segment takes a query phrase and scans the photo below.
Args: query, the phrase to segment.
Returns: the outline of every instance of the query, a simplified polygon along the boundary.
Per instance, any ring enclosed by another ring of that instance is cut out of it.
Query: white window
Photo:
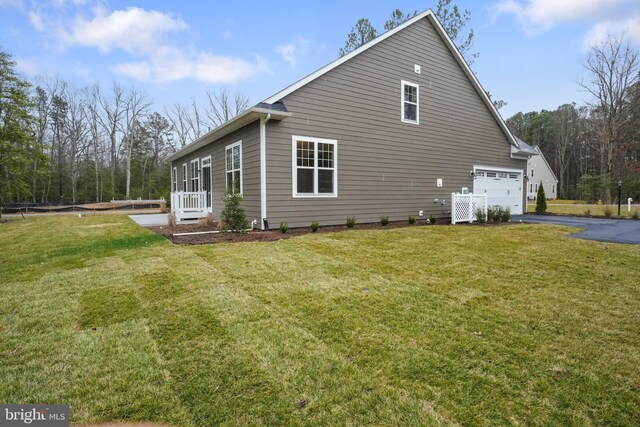
[[[183,163],[183,191],[186,192],[187,192],[187,164],[185,163]]]
[[[242,167],[242,141],[239,141],[226,147],[225,151],[226,153],[226,186],[227,190],[231,189],[233,193],[238,193],[242,194],[243,190]]]
[[[401,82],[402,109],[401,114],[402,122],[417,124],[419,124],[419,86],[415,84],[404,81]]]
[[[172,191],[175,192],[177,191],[177,184],[178,180],[177,175],[177,167],[173,167],[172,170]]]
[[[199,166],[199,159],[195,159],[190,162],[191,168],[191,191],[194,192],[200,191],[199,180],[200,173]]]
[[[328,139],[292,136],[293,164],[292,176],[294,197],[337,197],[337,141]]]

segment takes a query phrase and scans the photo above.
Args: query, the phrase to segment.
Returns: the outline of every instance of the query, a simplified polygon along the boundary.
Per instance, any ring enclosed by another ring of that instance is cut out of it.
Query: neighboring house
[[[539,154],[536,156],[532,156],[527,162],[527,174],[528,180],[527,197],[531,200],[535,200],[537,196],[537,192],[541,181],[545,190],[545,195],[547,199],[557,199],[557,189],[558,181],[554,173],[545,158],[538,145],[532,148]]]
[[[243,206],[250,221],[255,219],[261,228],[277,228],[280,222],[287,222],[290,227],[307,226],[316,219],[322,225],[343,224],[348,216],[355,216],[359,223],[378,222],[381,216],[389,216],[390,220],[405,220],[411,215],[424,218],[432,214],[441,218],[450,214],[451,192],[488,193],[490,205],[499,204],[509,207],[514,214],[522,213],[524,198],[523,176],[528,155],[511,134],[494,106],[431,10],[427,10],[386,33],[295,83],[222,125],[170,156],[174,197],[189,197],[187,192],[203,190],[209,211],[218,219],[224,206],[221,200],[226,189],[233,188],[244,195]]]

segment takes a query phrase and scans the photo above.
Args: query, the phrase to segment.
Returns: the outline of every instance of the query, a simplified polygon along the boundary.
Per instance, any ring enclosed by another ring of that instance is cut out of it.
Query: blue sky
[[[188,1],[0,0],[0,47],[14,56],[21,73],[30,78],[36,75],[59,76],[80,88],[98,82],[106,87],[114,80],[143,90],[154,101],[157,111],[175,103],[202,102],[206,91],[223,87],[244,92],[255,104],[336,58],[349,30],[360,17],[368,18],[380,29],[392,10],[419,11],[435,7],[438,0],[424,1],[309,1],[252,2]],[[506,118],[519,111],[553,109],[566,102],[582,103],[588,95],[578,90],[577,81],[585,75],[581,63],[590,47],[608,33],[624,33],[635,46],[640,45],[640,0],[453,0],[455,4],[471,12],[471,26],[475,32],[474,50],[481,54],[472,67],[482,84],[494,97],[509,102],[500,112]]]

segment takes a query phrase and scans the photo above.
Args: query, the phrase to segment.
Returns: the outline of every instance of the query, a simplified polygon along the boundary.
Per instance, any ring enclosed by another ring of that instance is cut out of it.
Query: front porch
[[[179,192],[171,192],[171,211],[175,216],[177,224],[181,224],[187,221],[191,221],[206,217],[211,211],[211,205],[208,199],[206,191],[190,192],[179,191]]]

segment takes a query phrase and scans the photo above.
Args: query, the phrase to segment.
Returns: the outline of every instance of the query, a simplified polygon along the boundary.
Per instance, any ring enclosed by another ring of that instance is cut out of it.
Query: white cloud
[[[584,46],[591,46],[608,33],[620,35],[625,30],[628,34],[631,40],[640,41],[637,24],[640,20],[640,7],[638,7],[638,0],[500,0],[492,7],[497,15],[504,14],[514,16],[527,34],[534,35],[566,22],[574,22],[591,24],[593,28],[585,35]]]
[[[627,37],[630,42],[640,45],[640,14],[639,16],[619,21],[607,21],[596,24],[587,34],[583,43],[583,48],[587,49],[592,46],[594,46],[606,40],[609,34],[620,36],[621,35]]]
[[[43,69],[40,63],[35,60],[27,58],[14,58],[16,65],[17,70],[24,75],[29,76],[34,76],[42,73]]]
[[[264,59],[257,55],[254,62],[248,61],[241,58],[218,55],[207,52],[200,52],[194,55],[187,55],[174,47],[165,47],[160,49],[147,59],[142,61],[118,64],[112,69],[118,73],[142,81],[168,82],[182,79],[191,78],[208,83],[234,83],[247,80],[257,74],[269,73],[269,69]]]
[[[82,46],[96,47],[102,52],[108,52],[114,49],[121,49],[131,53],[141,53],[153,51],[165,38],[167,34],[188,29],[187,25],[182,19],[156,11],[149,11],[135,7],[131,7],[125,10],[118,10],[110,13],[103,7],[99,6],[95,10],[95,16],[89,20],[79,16],[72,22],[69,31],[60,27],[58,36],[62,42],[69,46],[77,45]]]
[[[295,68],[297,64],[300,57],[306,55],[309,49],[310,41],[303,38],[299,38],[296,42],[278,46],[276,50],[281,57],[284,62],[290,64],[292,68]]]
[[[296,53],[297,49],[294,44],[288,44],[284,45],[278,46],[277,51],[281,56],[283,61],[290,64],[293,67],[295,67],[297,63],[297,58]]]
[[[252,60],[236,57],[219,55],[204,51],[193,51],[189,48],[190,44],[185,37],[189,35],[189,27],[185,21],[171,14],[134,7],[123,10],[108,11],[104,6],[99,6],[94,9],[90,19],[80,15],[69,21],[51,19],[47,22],[37,11],[33,11],[32,25],[39,30],[49,32],[65,48],[80,46],[94,48],[106,54],[119,50],[129,53],[132,60],[117,64],[111,67],[112,71],[142,81],[164,82],[190,78],[209,83],[234,83],[249,79],[257,74],[270,72],[266,63],[259,55]]]
[[[23,0],[0,0],[0,8],[8,7],[12,7],[20,9],[22,9],[23,5]]]
[[[28,16],[30,24],[37,30],[42,32],[45,28],[45,21],[43,16],[39,11],[35,10],[32,10],[28,12]]]
[[[545,30],[561,22],[565,22],[597,19],[612,8],[625,2],[627,0],[528,0],[524,2],[513,0],[501,0],[494,6],[496,13],[513,14],[520,22],[527,31],[534,31]]]

